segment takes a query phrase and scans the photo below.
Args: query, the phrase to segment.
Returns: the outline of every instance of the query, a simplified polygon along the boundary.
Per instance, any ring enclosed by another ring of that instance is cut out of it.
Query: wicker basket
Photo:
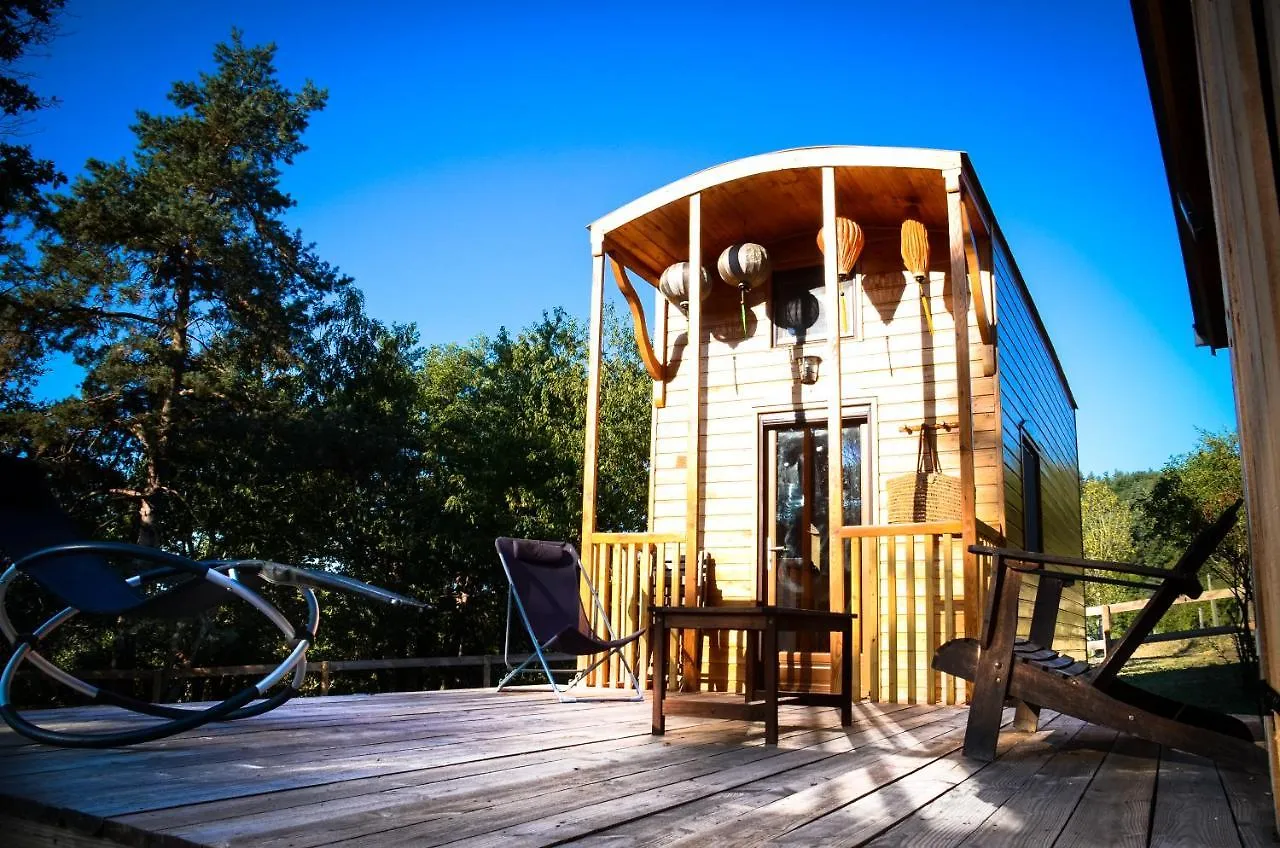
[[[926,425],[921,427],[918,454],[917,471],[888,480],[886,486],[888,497],[888,520],[891,524],[954,520],[961,518],[961,486],[957,479],[941,473],[937,470],[939,464],[930,431],[937,428]]]
[[[937,472],[917,473],[891,478],[886,484],[888,496],[888,521],[892,524],[954,520],[961,517],[961,494],[959,480]]]

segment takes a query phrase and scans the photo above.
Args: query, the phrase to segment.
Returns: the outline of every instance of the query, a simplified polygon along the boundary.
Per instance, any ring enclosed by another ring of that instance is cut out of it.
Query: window
[[[1041,465],[1039,452],[1032,440],[1024,434],[1021,444],[1022,495],[1023,501],[1023,550],[1041,553],[1044,549],[1041,496]]]
[[[773,277],[771,302],[774,345],[803,344],[810,341],[822,340],[827,337],[831,321],[826,309],[823,265],[806,268],[774,272]],[[839,318],[841,337],[854,337],[858,316],[854,280],[840,282],[841,314]]]

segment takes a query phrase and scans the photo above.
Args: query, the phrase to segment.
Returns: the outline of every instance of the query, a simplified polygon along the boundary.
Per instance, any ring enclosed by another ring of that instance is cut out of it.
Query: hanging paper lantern
[[[835,221],[837,252],[837,267],[839,278],[843,281],[851,278],[853,269],[864,247],[865,239],[862,229],[857,223],[847,218],[837,217]],[[818,233],[817,242],[819,249],[826,255],[825,227]]]
[[[659,289],[670,302],[683,312],[687,313],[690,287],[689,262],[678,262],[665,269],[659,280]],[[700,301],[704,301],[710,296],[710,288],[708,274],[704,268],[700,268],[701,280]]]
[[[919,285],[921,306],[929,332],[932,336],[934,329],[927,289],[929,260],[929,249],[926,229],[919,220],[908,219],[903,222],[901,232],[901,253],[905,268],[912,275]]]
[[[739,290],[743,332],[745,337],[747,330],[745,303],[745,295],[747,291],[760,285],[768,279],[771,269],[766,249],[760,245],[752,243],[734,244],[724,250],[718,259],[717,268],[720,276],[726,283],[737,286]]]
[[[816,323],[821,315],[821,303],[810,291],[798,290],[775,305],[774,323],[801,336]]]
[[[901,230],[901,254],[906,270],[918,281],[924,280],[927,276],[929,264],[929,249],[926,229],[919,220],[908,219],[903,222]]]

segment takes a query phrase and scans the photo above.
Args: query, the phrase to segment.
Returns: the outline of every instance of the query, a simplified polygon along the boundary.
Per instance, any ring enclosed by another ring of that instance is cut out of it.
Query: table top
[[[795,624],[803,626],[840,628],[857,617],[856,613],[767,605],[734,607],[669,607],[656,606],[651,609],[655,616],[665,620],[678,619],[690,623],[686,626],[754,629],[763,628],[769,619],[780,625]]]

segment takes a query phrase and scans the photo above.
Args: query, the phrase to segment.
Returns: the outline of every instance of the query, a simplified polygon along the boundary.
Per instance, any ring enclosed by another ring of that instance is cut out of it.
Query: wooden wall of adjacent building
[[[1005,532],[1010,547],[1025,547],[1023,495],[1023,438],[1027,436],[1040,455],[1041,494],[1044,547],[1048,553],[1082,556],[1080,497],[1075,410],[1068,389],[1060,375],[1028,295],[1008,251],[997,239],[993,252],[998,329],[997,380],[1002,427],[1001,438]],[[1081,583],[1063,590],[1054,644],[1067,652],[1084,650],[1084,606]],[[1021,631],[1025,635],[1029,625],[1036,580],[1032,579],[1025,584]]]

